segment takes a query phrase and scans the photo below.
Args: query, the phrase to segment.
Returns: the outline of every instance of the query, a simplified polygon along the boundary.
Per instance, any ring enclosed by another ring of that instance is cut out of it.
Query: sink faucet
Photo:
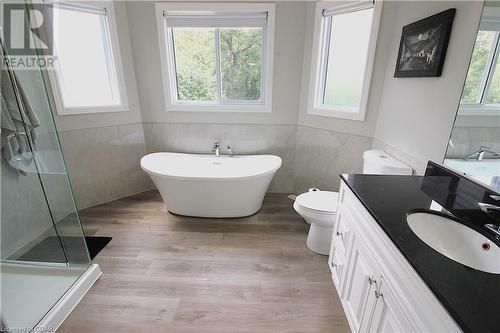
[[[494,151],[490,148],[486,146],[481,146],[480,149],[472,153],[464,158],[464,160],[468,160],[475,159],[479,161],[483,160],[485,152],[486,153],[491,154],[491,155],[496,157],[500,156],[500,154],[499,153]]]
[[[220,157],[220,144],[217,142],[215,142],[212,148],[212,152],[215,152],[215,156],[218,157]]]
[[[491,211],[495,211],[500,213],[500,207],[492,204],[484,203],[480,202],[478,204],[481,210],[486,213],[490,213]],[[493,232],[499,237],[500,235],[500,223],[498,224],[487,224],[484,226]]]
[[[488,213],[491,211],[495,211],[500,212],[500,207],[492,204],[480,202],[478,205],[483,212]]]
[[[485,227],[489,229],[491,231],[496,234],[497,238],[499,238],[500,236],[500,224],[486,224]]]

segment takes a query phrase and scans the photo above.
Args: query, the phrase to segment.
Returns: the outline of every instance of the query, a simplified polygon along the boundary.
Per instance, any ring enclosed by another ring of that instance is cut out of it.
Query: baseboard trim
[[[32,332],[55,332],[73,310],[87,292],[101,275],[102,273],[98,265],[96,264],[91,264],[87,269],[64,295],[51,309],[34,328]]]

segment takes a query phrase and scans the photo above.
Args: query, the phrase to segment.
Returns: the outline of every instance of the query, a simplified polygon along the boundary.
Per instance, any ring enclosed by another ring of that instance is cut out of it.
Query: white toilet
[[[333,228],[336,217],[336,213],[338,201],[338,193],[329,191],[311,191],[299,195],[295,200],[293,206],[297,213],[301,215],[310,225],[309,231],[306,243],[307,247],[314,252],[324,255],[328,255],[332,236]],[[364,151],[363,158],[364,162],[363,167],[363,173],[368,174],[409,175],[413,174],[411,168],[395,158],[382,151],[376,150]]]

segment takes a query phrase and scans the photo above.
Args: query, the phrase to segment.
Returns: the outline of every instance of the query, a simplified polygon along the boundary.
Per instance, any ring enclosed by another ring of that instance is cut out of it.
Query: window
[[[127,105],[115,24],[112,3],[101,3],[94,5],[88,2],[84,4],[60,2],[54,4],[54,53],[57,58],[56,71],[50,75],[54,85],[59,114],[71,114],[127,110]]]
[[[497,25],[488,30],[481,30],[486,27],[480,27],[476,39],[460,104],[460,113],[468,115],[482,115],[497,114],[500,110],[500,71],[499,56],[500,32],[498,31],[500,27]]]
[[[158,21],[166,103],[168,111],[270,111],[271,101],[274,16],[274,6],[266,4],[200,4],[160,3],[156,6]]]
[[[370,1],[352,1],[347,4],[338,5],[333,8],[331,4],[317,3],[316,15],[315,35],[310,91],[309,114],[364,121],[364,117],[370,81],[380,14],[381,3]]]

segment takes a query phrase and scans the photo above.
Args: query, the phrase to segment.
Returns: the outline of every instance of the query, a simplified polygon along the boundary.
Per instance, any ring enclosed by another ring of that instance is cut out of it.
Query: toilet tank
[[[392,156],[383,151],[377,150],[370,150],[364,152],[363,157],[364,162],[363,167],[363,174],[377,174],[400,175],[411,175],[413,170],[408,166]]]

